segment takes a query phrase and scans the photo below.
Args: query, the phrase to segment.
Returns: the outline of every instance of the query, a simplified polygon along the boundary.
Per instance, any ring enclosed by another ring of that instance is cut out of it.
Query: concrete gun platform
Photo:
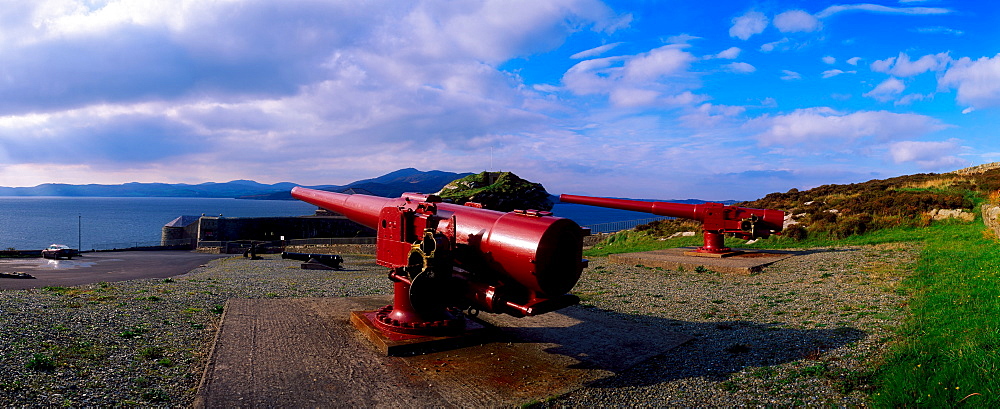
[[[612,254],[607,257],[610,261],[621,264],[635,265],[672,270],[680,269],[693,270],[699,267],[722,273],[744,275],[759,273],[765,266],[793,256],[799,253],[788,251],[760,250],[743,250],[739,253],[723,257],[701,256],[693,256],[685,254],[692,252],[697,247],[681,247],[675,248],[633,253]]]
[[[495,332],[475,345],[408,357],[385,356],[350,323],[350,312],[371,310],[391,303],[391,296],[342,298],[234,299],[227,302],[218,335],[193,406],[200,407],[491,407],[516,406],[569,392],[591,381],[606,378],[690,340],[689,336],[586,307],[572,307],[535,317],[515,318],[504,315],[481,314],[478,319]]]

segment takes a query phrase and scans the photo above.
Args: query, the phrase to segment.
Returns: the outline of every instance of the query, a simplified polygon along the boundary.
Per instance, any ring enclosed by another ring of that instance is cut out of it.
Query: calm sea
[[[40,249],[54,243],[63,244],[84,249],[106,249],[159,244],[162,227],[179,216],[188,215],[196,216],[204,214],[212,216],[239,217],[298,216],[314,214],[315,206],[299,201],[276,201],[209,198],[90,198],[68,197],[0,197],[0,249],[14,248],[21,250]],[[557,204],[553,211],[556,216],[569,218],[583,225],[649,218],[650,214],[572,204]]]

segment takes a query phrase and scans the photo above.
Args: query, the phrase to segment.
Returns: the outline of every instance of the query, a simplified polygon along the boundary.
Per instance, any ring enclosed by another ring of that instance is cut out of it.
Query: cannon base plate
[[[471,319],[465,319],[465,330],[459,334],[451,335],[422,335],[398,333],[383,331],[374,324],[376,311],[352,311],[350,316],[351,322],[375,347],[380,353],[386,356],[407,356],[436,351],[443,351],[463,347],[480,341],[483,334],[487,331],[487,327]]]

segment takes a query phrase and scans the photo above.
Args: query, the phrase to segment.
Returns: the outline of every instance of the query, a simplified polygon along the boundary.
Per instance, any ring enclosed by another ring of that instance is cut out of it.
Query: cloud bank
[[[166,3],[131,0],[10,0],[0,22],[0,186],[43,183],[197,182],[252,178],[263,182],[343,183],[406,167],[460,171],[482,170],[491,163],[562,191],[641,196],[653,186],[658,196],[687,195],[729,200],[735,192],[750,196],[831,179],[874,177],[904,170],[941,168],[961,163],[971,139],[956,130],[955,118],[986,119],[1000,102],[1000,56],[969,55],[935,47],[924,40],[976,31],[974,25],[945,29],[959,9],[840,3],[817,11],[806,4],[768,3],[749,10],[745,3],[723,3],[710,9],[677,3],[670,13],[650,13],[646,7],[593,0],[346,1],[182,0]],[[890,29],[909,46],[884,45],[874,40]],[[849,21],[858,17],[886,23],[877,30]],[[725,182],[722,175],[750,178],[756,183]]]

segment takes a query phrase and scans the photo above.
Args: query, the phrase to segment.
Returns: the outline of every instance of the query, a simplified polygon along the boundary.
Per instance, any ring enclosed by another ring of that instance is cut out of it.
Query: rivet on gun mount
[[[393,304],[369,313],[373,322],[383,333],[436,336],[461,333],[466,327],[463,310],[503,313],[518,317],[541,314],[575,304],[580,300],[569,293],[578,280],[588,261],[582,259],[582,238],[589,232],[571,220],[552,216],[549,212],[529,210],[505,213],[475,207],[444,203],[437,196],[407,193],[396,199],[356,194],[351,195],[295,187],[292,191],[292,197],[341,214],[358,223],[377,230],[376,259],[378,264],[390,268],[389,279],[394,282]]]
[[[704,245],[688,255],[717,255],[739,254],[724,245],[724,236],[728,234],[744,239],[766,238],[781,231],[784,219],[784,212],[778,210],[745,208],[725,205],[720,203],[706,203],[694,205],[665,202],[654,202],[570,195],[564,194],[559,197],[562,202],[642,212],[663,216],[692,219],[703,222]]]

